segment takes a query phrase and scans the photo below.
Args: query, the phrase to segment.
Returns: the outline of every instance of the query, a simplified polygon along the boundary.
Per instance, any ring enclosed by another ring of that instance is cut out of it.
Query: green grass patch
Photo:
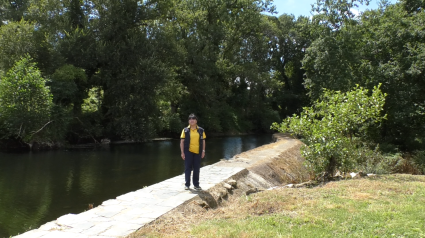
[[[350,180],[329,183],[323,186],[314,188],[292,189],[287,188],[264,192],[253,195],[249,198],[241,197],[236,205],[240,209],[223,208],[223,216],[212,220],[205,220],[193,225],[190,230],[191,235],[195,237],[416,237],[425,237],[425,177],[408,175],[389,175],[370,179]]]

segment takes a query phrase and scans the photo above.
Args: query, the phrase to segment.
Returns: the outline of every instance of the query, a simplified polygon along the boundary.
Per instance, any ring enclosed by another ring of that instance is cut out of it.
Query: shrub
[[[289,132],[296,135],[301,136],[306,144],[302,149],[302,154],[306,158],[307,164],[316,173],[326,172],[331,175],[337,170],[347,172],[357,166],[359,157],[363,152],[368,150],[367,141],[369,128],[373,126],[379,126],[379,123],[386,117],[381,115],[386,95],[382,93],[379,86],[374,88],[371,95],[368,97],[368,90],[358,86],[356,86],[353,90],[345,93],[324,89],[322,96],[314,103],[312,107],[304,107],[300,115],[295,115],[284,120],[281,124],[273,123],[272,128],[284,133]]]
[[[21,139],[27,142],[41,137],[43,130],[51,121],[50,117],[52,105],[52,96],[48,87],[45,85],[46,81],[41,75],[35,64],[31,62],[31,58],[27,56],[18,61],[6,74],[0,81],[0,126],[7,132],[3,137],[12,137]]]

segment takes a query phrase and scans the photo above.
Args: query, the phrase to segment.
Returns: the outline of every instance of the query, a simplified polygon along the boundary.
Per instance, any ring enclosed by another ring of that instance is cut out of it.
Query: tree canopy
[[[382,3],[380,8],[356,15],[350,10],[357,4],[367,4],[368,1],[319,1],[313,7],[314,17],[297,17],[290,15],[270,16],[263,13],[273,13],[275,9],[271,0],[210,0],[154,0],[150,1],[74,0],[23,0],[19,1],[1,1],[0,6],[0,63],[1,91],[7,93],[6,84],[24,57],[43,84],[44,95],[52,95],[42,100],[50,102],[44,123],[51,121],[60,122],[50,126],[34,140],[63,140],[73,143],[86,142],[105,138],[144,141],[158,135],[177,136],[190,112],[198,113],[200,124],[209,132],[231,133],[238,132],[270,132],[270,125],[292,115],[301,113],[304,107],[312,105],[329,90],[345,93],[357,85],[370,92],[381,83],[380,90],[387,95],[383,111],[387,118],[371,139],[377,143],[387,143],[408,151],[423,149],[425,98],[424,62],[425,48],[424,25],[425,17],[423,1],[401,1],[396,4]],[[0,129],[5,136],[17,136],[12,126]],[[25,77],[22,72],[15,83],[25,82]],[[2,100],[0,107],[7,108],[7,102]]]

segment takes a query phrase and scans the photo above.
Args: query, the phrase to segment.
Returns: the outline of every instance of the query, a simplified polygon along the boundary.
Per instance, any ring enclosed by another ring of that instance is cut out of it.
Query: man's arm
[[[202,158],[206,157],[205,156],[205,150],[206,146],[206,142],[204,139],[203,144]]]
[[[184,139],[181,139],[180,146],[181,152],[181,156],[183,160],[185,160],[184,147]]]

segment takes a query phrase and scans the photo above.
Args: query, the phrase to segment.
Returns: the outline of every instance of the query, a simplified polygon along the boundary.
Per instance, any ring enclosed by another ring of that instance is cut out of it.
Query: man
[[[193,169],[193,183],[195,190],[203,190],[199,185],[199,175],[200,171],[201,159],[205,157],[205,140],[206,136],[203,128],[199,127],[197,124],[197,117],[193,113],[189,115],[189,126],[183,129],[181,136],[181,141],[180,145],[181,151],[181,156],[185,163],[185,190],[188,190],[190,186],[190,180],[191,172]]]

